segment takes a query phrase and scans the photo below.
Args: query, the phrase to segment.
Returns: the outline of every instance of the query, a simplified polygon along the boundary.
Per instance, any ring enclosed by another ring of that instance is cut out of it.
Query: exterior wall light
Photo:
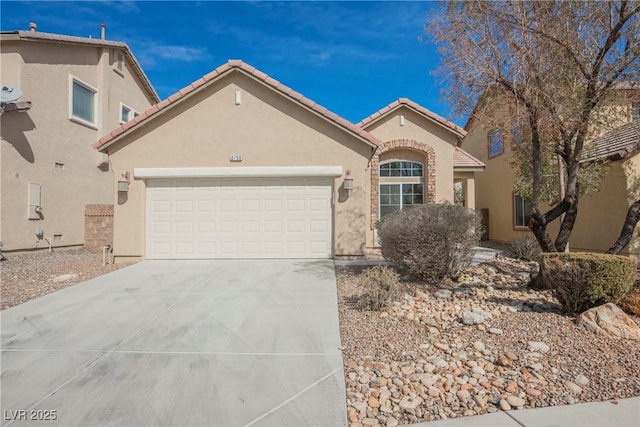
[[[128,192],[129,188],[130,180],[130,175],[128,171],[124,173],[123,173],[117,183],[118,183],[118,192],[120,193],[124,193]]]
[[[350,170],[346,170],[344,178],[343,187],[345,190],[350,191],[354,189],[354,180],[351,174]]]

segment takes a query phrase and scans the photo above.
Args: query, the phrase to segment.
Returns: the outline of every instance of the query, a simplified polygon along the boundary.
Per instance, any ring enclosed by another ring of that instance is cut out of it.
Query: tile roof
[[[581,161],[589,161],[603,158],[607,158],[611,160],[619,160],[628,158],[640,152],[640,121],[633,122],[616,128],[606,133],[584,148]]]
[[[104,136],[93,145],[94,148],[101,150],[112,143],[121,135],[149,119],[161,111],[180,101],[192,92],[200,90],[210,82],[218,79],[234,70],[245,74],[287,97],[306,108],[318,114],[337,126],[342,128],[365,141],[373,147],[380,145],[380,141],[372,135],[364,130],[300,94],[252,66],[240,60],[229,60],[229,61],[164,100],[153,106],[135,118]]]
[[[416,103],[407,98],[400,98],[373,114],[359,122],[357,126],[364,128],[375,121],[383,117],[401,106],[406,106],[414,110],[420,114],[451,131],[460,137],[466,136],[466,131],[461,127],[446,119],[436,114]]]
[[[455,146],[454,149],[453,164],[454,168],[485,168],[485,164],[476,158],[459,147]]]
[[[126,43],[117,41],[81,37],[33,31],[16,30],[18,31],[0,31],[3,41],[15,40],[53,42],[56,43],[68,43],[100,47],[107,47],[123,49],[131,63],[133,64],[134,72],[141,80],[144,86],[151,96],[152,102],[159,102],[159,97],[140,65],[133,53]]]

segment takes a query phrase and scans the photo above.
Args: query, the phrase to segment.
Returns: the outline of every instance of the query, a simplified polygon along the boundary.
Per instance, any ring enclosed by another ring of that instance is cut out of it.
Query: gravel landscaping
[[[640,342],[597,335],[576,324],[574,317],[566,315],[550,292],[531,289],[527,286],[533,265],[500,256],[495,260],[467,270],[457,281],[434,286],[422,283],[406,283],[404,299],[396,302],[385,312],[358,310],[356,301],[362,291],[358,284],[358,276],[363,267],[337,267],[338,298],[346,384],[348,417],[351,426],[372,425],[387,426],[511,410],[626,398],[640,395]]]
[[[0,311],[8,308],[107,273],[129,265],[124,263],[102,266],[102,254],[90,252],[83,249],[59,249],[51,253],[44,251],[16,254],[5,254],[7,260],[0,262]]]
[[[377,425],[388,426],[510,410],[626,398],[640,395],[640,341],[608,338],[576,325],[574,317],[566,315],[550,292],[531,289],[528,285],[534,265],[499,256],[493,261],[466,270],[456,282],[446,281],[437,286],[424,283],[403,282],[403,296],[384,312],[360,310],[357,303],[362,291],[358,276],[365,267],[337,267],[338,303],[344,362],[349,426]],[[102,265],[102,255],[80,249],[7,255],[8,260],[0,263],[1,287],[0,310],[13,306],[120,268],[129,264]]]

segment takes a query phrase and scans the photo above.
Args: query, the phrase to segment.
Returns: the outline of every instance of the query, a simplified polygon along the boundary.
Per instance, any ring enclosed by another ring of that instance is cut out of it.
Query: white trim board
[[[317,177],[321,176],[336,177],[343,176],[342,166],[292,166],[290,167],[194,167],[172,168],[134,168],[134,177],[142,179],[151,178],[182,178],[215,177],[229,178],[238,177]]]

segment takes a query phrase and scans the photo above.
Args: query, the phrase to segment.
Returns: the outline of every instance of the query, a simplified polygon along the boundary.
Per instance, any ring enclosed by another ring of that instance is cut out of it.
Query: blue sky
[[[100,23],[107,23],[107,39],[127,42],[162,99],[170,95],[230,59],[241,59],[352,122],[357,122],[400,97],[407,97],[433,111],[460,124],[465,119],[451,117],[449,107],[440,100],[441,83],[432,74],[440,60],[436,48],[421,39],[427,16],[443,4],[434,2],[240,2],[190,1],[176,2],[162,1],[22,2],[2,0],[0,13],[2,30],[28,30],[30,21],[38,24],[38,31],[96,38],[100,36]]]

